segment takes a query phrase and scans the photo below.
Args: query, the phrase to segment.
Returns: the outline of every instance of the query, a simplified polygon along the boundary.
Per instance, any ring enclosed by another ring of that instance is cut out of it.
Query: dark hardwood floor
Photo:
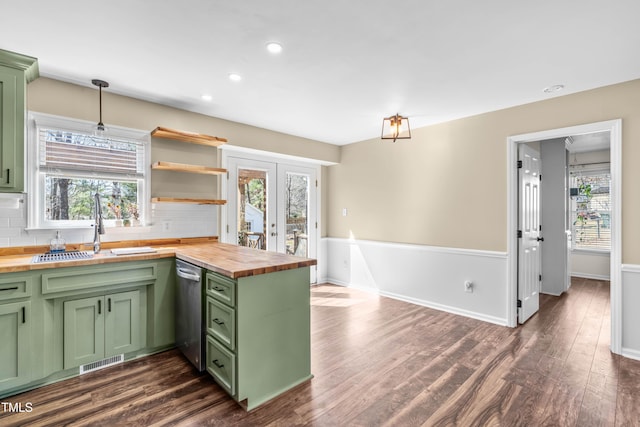
[[[507,328],[337,286],[323,285],[312,288],[312,370],[316,378],[247,414],[217,386],[207,374],[197,374],[176,350],[137,360],[7,398],[3,402],[31,404],[32,412],[12,413],[0,410],[0,426],[88,425],[93,426],[188,426],[211,425],[268,426],[448,426],[640,426],[640,362],[612,355],[609,350],[610,331],[609,282],[574,278],[571,290],[561,297],[541,296],[541,311],[520,328]]]

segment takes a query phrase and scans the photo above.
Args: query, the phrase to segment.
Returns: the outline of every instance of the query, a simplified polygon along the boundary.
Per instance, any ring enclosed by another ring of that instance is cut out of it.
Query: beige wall
[[[103,120],[105,124],[150,131],[159,126],[207,134],[227,138],[231,145],[331,162],[339,161],[340,147],[229,121],[113,94],[106,88],[103,92]],[[41,77],[28,85],[28,110],[96,122],[99,115],[97,89],[75,85]]]
[[[590,91],[560,97],[414,130],[412,139],[392,143],[375,139],[342,147],[341,164],[329,168],[325,184],[328,188],[326,204],[327,235],[333,237],[353,237],[361,239],[497,251],[507,251],[506,225],[507,217],[507,136],[522,134],[621,118],[623,131],[622,154],[622,205],[623,263],[640,263],[640,225],[636,214],[640,208],[640,193],[634,188],[640,181],[640,169],[636,165],[640,157],[640,79]],[[348,216],[342,216],[342,208],[348,208]]]

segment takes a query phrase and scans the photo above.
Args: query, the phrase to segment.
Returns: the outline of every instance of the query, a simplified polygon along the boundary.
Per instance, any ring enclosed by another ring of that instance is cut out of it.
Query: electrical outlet
[[[472,293],[473,291],[473,283],[470,281],[466,281],[464,282],[465,292],[469,293]]]
[[[343,208],[342,211],[342,216],[345,216],[346,217],[348,213],[347,208]]]
[[[169,221],[163,221],[162,224],[162,231],[169,231],[171,227],[171,222]]]

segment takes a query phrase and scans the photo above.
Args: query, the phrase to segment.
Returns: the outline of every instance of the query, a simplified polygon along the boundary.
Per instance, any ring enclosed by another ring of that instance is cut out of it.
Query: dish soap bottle
[[[65,252],[65,241],[61,236],[59,229],[56,233],[56,237],[50,241],[50,252],[52,253],[56,253]]]

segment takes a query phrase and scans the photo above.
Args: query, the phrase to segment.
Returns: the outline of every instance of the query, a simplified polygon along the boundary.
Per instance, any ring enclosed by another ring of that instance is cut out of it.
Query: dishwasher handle
[[[200,274],[191,272],[180,268],[181,267],[177,267],[176,270],[177,276],[183,278],[193,281],[195,281],[199,282],[201,277]]]

